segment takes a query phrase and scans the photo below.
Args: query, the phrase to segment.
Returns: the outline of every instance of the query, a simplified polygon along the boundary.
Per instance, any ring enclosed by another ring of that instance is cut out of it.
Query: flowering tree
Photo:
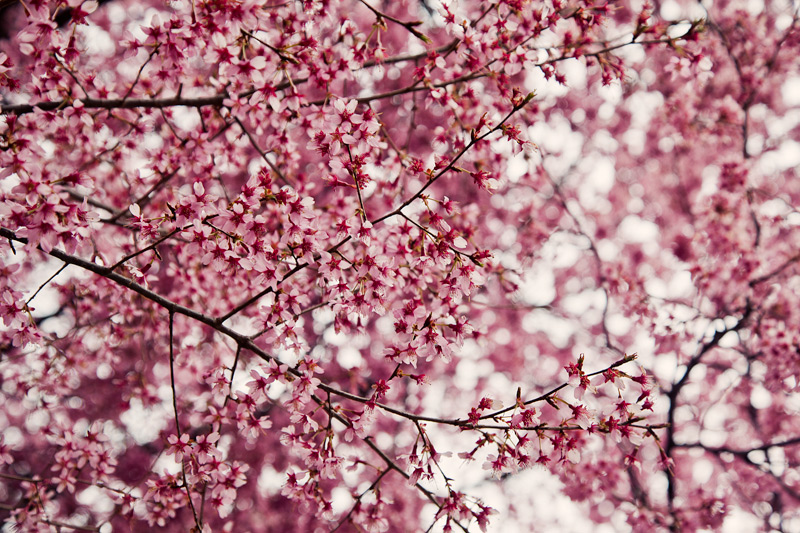
[[[800,231],[800,83],[798,3],[783,0],[692,2],[513,1],[207,0],[143,1],[0,1],[0,320],[0,429],[0,517],[11,530],[354,531],[485,530],[488,523],[542,524],[534,515],[514,511],[536,496],[510,490],[494,509],[480,496],[488,483],[501,490],[532,467],[552,472],[591,519],[641,531],[719,529],[730,516],[766,530],[797,531],[800,526],[800,425],[797,369],[800,364]]]

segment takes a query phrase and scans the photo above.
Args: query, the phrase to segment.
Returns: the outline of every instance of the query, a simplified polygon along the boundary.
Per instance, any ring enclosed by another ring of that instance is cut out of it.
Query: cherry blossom
[[[587,520],[637,532],[724,530],[736,521],[754,530],[799,530],[800,479],[798,262],[800,15],[794,2],[495,1],[259,0],[102,1],[0,1],[0,521],[13,531],[166,529],[177,531],[470,531],[555,529],[532,510],[542,494],[514,491],[508,482],[538,472],[553,477]]]

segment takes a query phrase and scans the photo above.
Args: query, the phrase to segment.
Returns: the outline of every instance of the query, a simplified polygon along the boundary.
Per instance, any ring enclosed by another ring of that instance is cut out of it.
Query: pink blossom
[[[634,532],[724,530],[734,520],[789,524],[800,509],[793,475],[799,429],[795,401],[800,361],[800,246],[796,166],[798,25],[790,4],[677,1],[662,11],[646,2],[439,2],[431,14],[418,3],[339,0],[288,2],[7,2],[0,16],[0,434],[0,475],[6,500],[5,529],[32,531],[72,527],[178,531],[471,530],[509,522],[524,530],[553,528],[540,516],[525,515],[541,491],[519,491],[495,478],[532,466],[549,469],[590,522],[628,523]],[[500,518],[469,487],[495,485]],[[466,462],[461,469],[446,458],[453,452]]]
[[[189,435],[185,433],[179,437],[173,434],[168,437],[169,446],[166,453],[168,455],[174,455],[177,462],[181,462],[186,454],[188,454],[191,448],[189,444]]]

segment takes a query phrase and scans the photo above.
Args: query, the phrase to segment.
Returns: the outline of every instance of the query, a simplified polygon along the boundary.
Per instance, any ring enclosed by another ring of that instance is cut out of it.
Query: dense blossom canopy
[[[638,1],[527,0],[171,0],[13,0],[0,3],[0,520],[10,531],[146,531],[441,531],[547,527],[531,503],[543,495],[517,482],[537,470],[559,478],[562,490],[590,520],[637,532],[717,530],[734,521],[754,530],[800,531],[800,230],[800,35],[797,0]]]

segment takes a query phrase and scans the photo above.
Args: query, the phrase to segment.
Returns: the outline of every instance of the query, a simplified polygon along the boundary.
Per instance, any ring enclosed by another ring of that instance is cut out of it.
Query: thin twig
[[[46,285],[47,285],[65,269],[69,265],[64,264],[51,276],[43,283],[39,287],[30,298],[26,301],[25,306],[29,306],[31,302]]]

